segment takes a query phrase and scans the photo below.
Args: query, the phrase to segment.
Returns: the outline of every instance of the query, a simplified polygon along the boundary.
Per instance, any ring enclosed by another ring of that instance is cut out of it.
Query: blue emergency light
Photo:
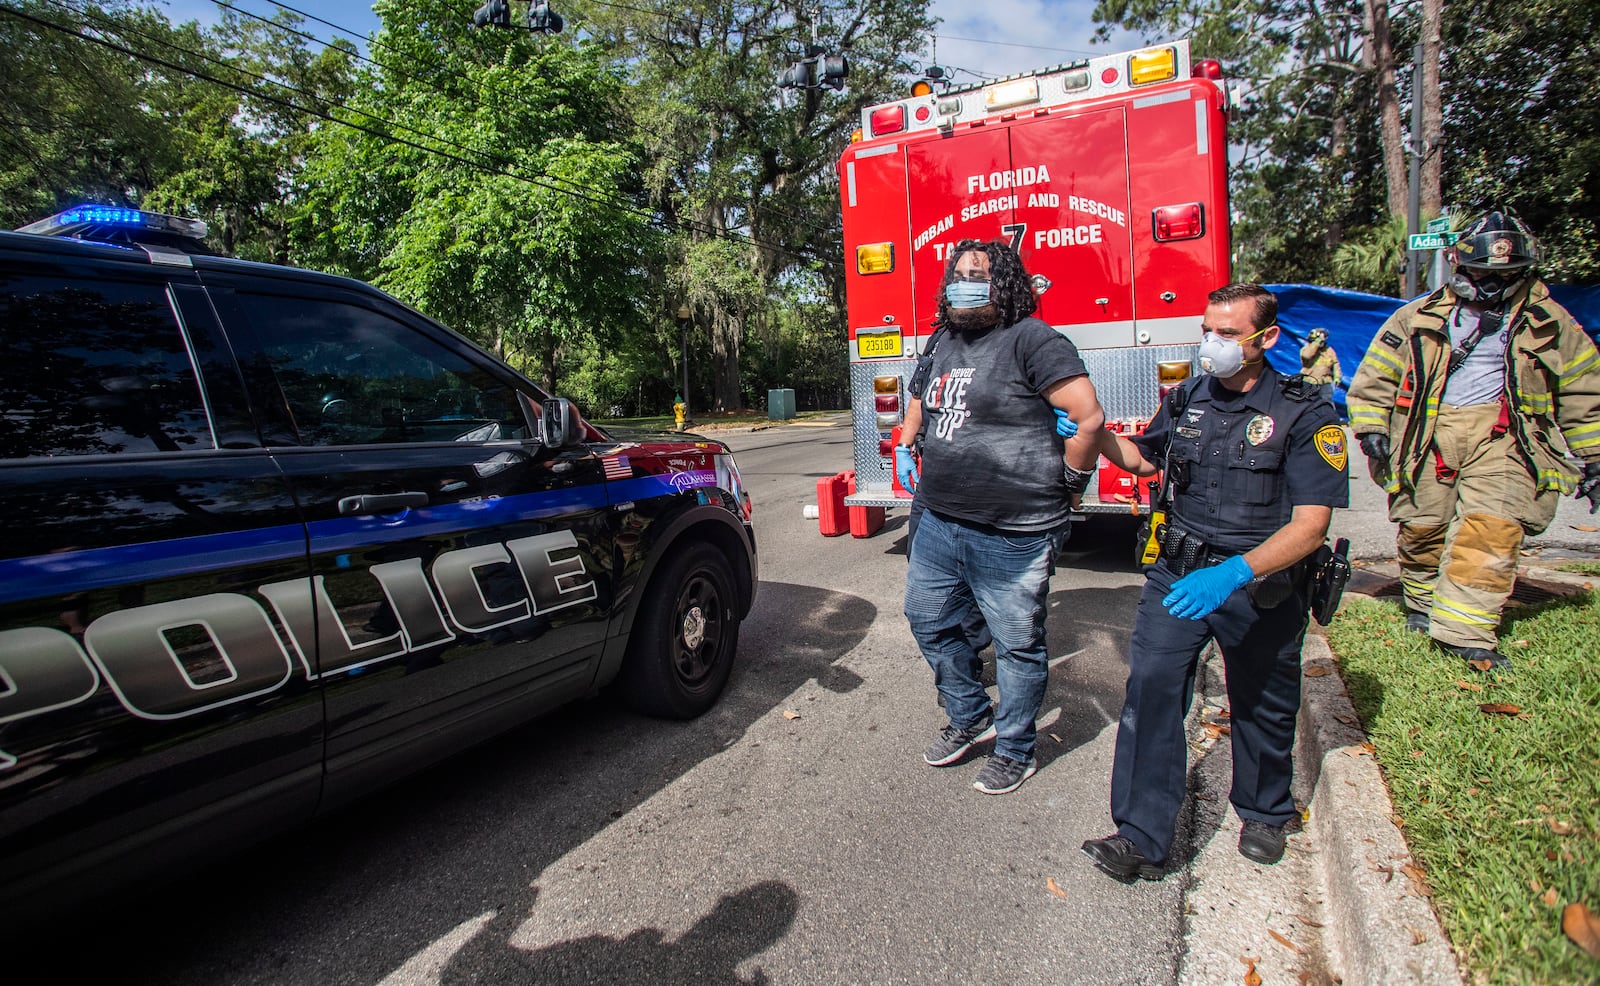
[[[19,228],[19,232],[53,236],[73,235],[92,227],[111,227],[160,231],[199,241],[208,234],[208,226],[203,220],[184,218],[129,208],[98,205],[80,205]]]

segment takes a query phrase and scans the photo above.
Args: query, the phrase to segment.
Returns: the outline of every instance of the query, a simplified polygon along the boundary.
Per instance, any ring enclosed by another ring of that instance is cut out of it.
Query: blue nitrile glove
[[[894,451],[894,464],[896,477],[901,486],[909,492],[914,492],[917,484],[920,479],[920,472],[915,458],[910,447],[896,444]]]
[[[1069,439],[1075,436],[1078,432],[1078,426],[1065,411],[1053,408],[1056,419],[1055,430],[1058,436]]]
[[[1233,591],[1246,585],[1255,577],[1242,555],[1234,555],[1221,564],[1191,572],[1176,581],[1161,603],[1177,618],[1202,619],[1221,605]]]

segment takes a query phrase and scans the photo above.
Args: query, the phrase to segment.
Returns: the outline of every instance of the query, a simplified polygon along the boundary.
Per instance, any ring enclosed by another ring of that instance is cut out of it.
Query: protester
[[[1003,794],[1016,789],[1034,772],[1035,721],[1049,676],[1044,624],[1049,573],[1069,526],[1068,496],[1081,492],[1093,470],[1095,450],[1076,446],[1063,469],[1064,441],[1051,432],[1054,407],[1064,410],[1088,432],[1102,429],[1104,416],[1077,350],[1067,338],[1033,315],[1036,305],[1032,284],[1017,255],[1006,243],[965,240],[956,245],[940,286],[936,325],[948,330],[934,353],[927,384],[919,395],[927,426],[916,496],[924,508],[910,551],[904,607],[914,636],[931,668],[950,721],[923,757],[928,764],[944,767],[960,762],[974,744],[995,735],[995,747],[973,785],[984,794]],[[977,658],[960,622],[971,598],[993,635],[999,700],[995,707],[974,670]]]
[[[1185,718],[1191,703],[1198,656],[1213,639],[1223,658],[1229,702],[1233,763],[1232,804],[1243,822],[1238,850],[1254,862],[1273,864],[1284,854],[1284,825],[1296,814],[1290,791],[1295,726],[1300,698],[1300,653],[1308,618],[1312,573],[1308,559],[1324,542],[1333,508],[1348,505],[1345,442],[1333,408],[1299,377],[1280,377],[1263,358],[1279,337],[1276,297],[1256,284],[1234,283],[1209,294],[1199,359],[1203,374],[1170,392],[1144,434],[1130,439],[1098,431],[1102,453],[1137,476],[1165,473],[1160,496],[1167,520],[1157,532],[1161,555],[1147,570],[1131,642],[1127,688],[1117,736],[1111,788],[1112,835],[1083,842],[1083,851],[1103,870],[1121,879],[1160,879],[1164,874],[1187,784]]]
[[[1564,491],[1590,499],[1592,513],[1600,498],[1600,354],[1574,318],[1554,300],[1534,269],[1541,256],[1537,240],[1518,218],[1492,210],[1467,225],[1446,257],[1455,269],[1449,283],[1400,309],[1378,329],[1347,393],[1352,427],[1367,457],[1372,478],[1389,493],[1389,518],[1398,524],[1397,549],[1409,630],[1429,634],[1440,647],[1481,670],[1510,665],[1496,649],[1502,610],[1512,590],[1522,541],[1547,529]],[[1581,479],[1563,454],[1562,447],[1584,463]]]

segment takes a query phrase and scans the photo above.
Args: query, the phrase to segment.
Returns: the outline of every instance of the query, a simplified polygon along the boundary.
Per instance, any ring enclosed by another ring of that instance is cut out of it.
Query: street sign
[[[1450,231],[1451,218],[1447,216],[1442,216],[1437,218],[1429,220],[1425,226],[1425,232],[1430,233],[1442,233]]]
[[[1422,251],[1442,249],[1454,244],[1458,238],[1456,234],[1447,232],[1429,232],[1431,233],[1411,234],[1408,238],[1408,251]]]

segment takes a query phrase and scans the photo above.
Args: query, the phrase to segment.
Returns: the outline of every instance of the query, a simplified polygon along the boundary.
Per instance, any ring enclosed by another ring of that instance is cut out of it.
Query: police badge
[[[1250,445],[1259,446],[1273,435],[1275,425],[1272,418],[1263,414],[1258,414],[1247,423],[1246,430],[1246,438]]]

